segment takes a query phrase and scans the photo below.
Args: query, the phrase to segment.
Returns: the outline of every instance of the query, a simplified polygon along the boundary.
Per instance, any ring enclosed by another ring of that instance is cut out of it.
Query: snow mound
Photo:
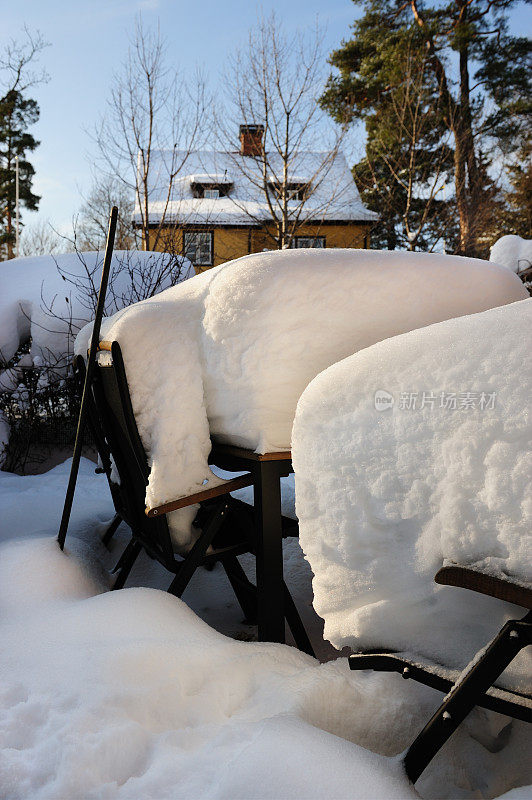
[[[40,596],[20,607],[3,601],[11,595],[14,574],[8,575],[0,601],[0,733],[3,749],[0,765],[0,783],[6,800],[88,797],[124,800],[140,798],[217,800],[298,798],[306,800],[329,798],[418,798],[405,777],[398,755],[435,704],[435,692],[389,676],[349,673],[345,659],[323,665],[292,648],[281,645],[233,641],[212,630],[177,598],[152,589],[130,589],[91,596],[84,559],[60,552],[54,540],[31,540],[4,545],[0,554],[14,569],[28,561],[43,568],[34,576],[42,586]],[[460,729],[417,786],[424,798],[476,797],[489,775],[489,796],[509,790],[520,778],[526,761],[521,727],[517,724],[501,765],[501,753],[490,752],[471,736],[475,726],[489,742],[487,714],[476,711]],[[61,595],[47,590],[49,581],[65,586]]]
[[[16,567],[12,552],[42,561],[41,583],[50,580],[44,568],[51,565],[66,589],[62,597],[42,598],[31,610],[1,603],[2,633],[0,721],[4,748],[0,768],[0,783],[6,798],[94,797],[119,798],[155,797],[160,798],[310,797],[343,796],[350,785],[355,800],[374,795],[405,799],[417,797],[397,760],[379,756],[323,730],[304,720],[300,705],[318,694],[323,680],[333,698],[344,690],[344,672],[333,666],[323,670],[313,659],[285,646],[249,644],[224,638],[202,622],[178,599],[151,589],[132,589],[85,598],[86,578],[82,565],[59,551],[55,540],[41,540],[36,556],[35,541],[4,545],[2,557]],[[371,706],[362,695],[360,714],[368,719]],[[351,688],[356,698],[358,681],[351,679]],[[314,767],[309,766],[309,752],[314,756]],[[309,773],[301,777],[302,765]]]
[[[362,650],[375,647],[411,651],[461,669],[511,615],[523,613],[511,605],[466,590],[437,586],[432,577],[446,561],[483,566],[494,574],[531,582],[530,535],[532,524],[530,489],[532,429],[528,408],[532,391],[528,361],[528,336],[532,320],[532,300],[526,300],[482,313],[441,323],[382,342],[330,367],[310,384],[300,398],[293,430],[293,459],[296,475],[296,507],[300,528],[300,542],[312,568],[315,609],[325,619],[325,636],[336,646]],[[526,674],[525,654],[515,663],[512,681]]]
[[[207,467],[211,436],[261,452],[290,449],[291,431],[297,400],[308,383],[327,366],[375,342],[430,323],[497,306],[529,296],[519,280],[504,268],[478,260],[422,253],[311,249],[278,251],[251,255],[212,269],[149,300],[128,308],[106,321],[101,338],[118,340],[122,347],[135,415],[152,469],[145,501],[152,507],[220,482]],[[76,349],[84,353],[89,333],[88,327],[78,337]],[[186,546],[186,532],[176,532],[176,540]]]
[[[5,536],[27,532],[32,537],[7,543],[0,548],[0,784],[5,800],[68,798],[187,800],[279,799],[408,798],[417,796],[406,782],[397,759],[442,699],[440,694],[398,676],[350,672],[344,658],[323,665],[287,646],[234,641],[208,628],[179,600],[152,589],[132,589],[104,594],[96,553],[111,566],[130,535],[123,524],[111,542],[114,554],[99,545],[100,520],[114,514],[104,475],[93,475],[93,465],[83,459],[64,554],[54,541],[68,474],[68,462],[43,475],[21,477],[0,472],[0,505],[9,511]],[[527,781],[527,725],[514,721],[507,743],[501,750],[498,735],[508,720],[478,709],[471,714],[415,786],[423,799],[494,797]],[[235,628],[228,618],[236,603],[220,566],[209,572],[199,569],[187,590],[186,601],[226,632],[250,635],[248,625]],[[167,587],[170,577],[154,561],[141,555],[128,582]],[[290,563],[285,563],[288,584],[304,583],[296,599],[303,613],[310,611],[311,586],[307,562],[301,558],[298,581]],[[309,632],[317,648],[323,645],[315,618]],[[296,554],[297,542],[291,539],[284,550]],[[528,797],[520,788],[509,796]]]
[[[94,311],[83,292],[78,291],[71,280],[87,288],[92,281],[98,289],[103,261],[103,253],[88,252],[11,259],[0,264],[0,358],[9,362],[21,343],[32,337],[32,358],[48,361],[61,360],[72,352],[74,335],[93,317]],[[130,289],[132,281],[140,291],[141,271],[159,272],[175,262],[175,257],[160,253],[135,251],[114,251],[112,265],[113,284],[108,293],[108,313],[112,313],[133,300]],[[182,280],[195,273],[188,259],[178,258],[174,273],[181,272],[178,279]],[[168,272],[160,288],[167,288],[172,283]]]
[[[516,235],[506,235],[497,240],[490,250],[490,261],[495,262],[504,266],[516,273],[519,273],[532,266],[532,240],[528,240]]]

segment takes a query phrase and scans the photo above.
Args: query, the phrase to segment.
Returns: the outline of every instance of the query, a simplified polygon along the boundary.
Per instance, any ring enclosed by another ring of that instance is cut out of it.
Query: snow
[[[3,361],[9,361],[19,346],[31,336],[32,341],[31,354],[33,363],[37,359],[48,361],[62,360],[72,352],[73,339],[79,329],[93,317],[93,307],[88,308],[86,300],[69,280],[74,280],[88,287],[88,274],[94,273],[94,283],[98,289],[104,253],[88,252],[11,259],[0,264],[0,355]],[[130,301],[128,297],[131,281],[131,273],[135,274],[139,270],[159,271],[167,264],[173,263],[173,257],[160,253],[133,251],[114,251],[112,263],[112,279],[116,300],[108,304],[111,313]],[[195,274],[189,260],[183,258],[180,280]],[[170,279],[166,276],[161,288],[170,286]],[[47,312],[46,307],[51,308],[54,316]],[[63,279],[59,270],[65,274],[68,280]]]
[[[530,583],[531,475],[530,372],[527,368],[529,331],[532,321],[532,301],[528,299],[478,314],[442,322],[376,344],[326,369],[306,388],[298,403],[293,433],[293,462],[296,474],[296,509],[300,525],[300,542],[313,570],[314,607],[325,621],[325,636],[338,648],[346,645],[358,651],[373,648],[411,651],[460,670],[508,619],[523,612],[507,603],[469,591],[436,585],[432,578],[445,561],[474,566]],[[505,683],[519,686],[528,681],[530,658],[524,651],[506,674]],[[377,403],[378,396],[392,398],[385,406]],[[458,402],[455,410],[449,399],[453,394]]]
[[[402,773],[399,756],[441,700],[441,694],[397,676],[350,672],[345,657],[322,664],[288,646],[230,639],[209,627],[181,601],[149,586],[168,585],[171,577],[147,557],[129,580],[134,587],[111,594],[99,561],[114,562],[118,549],[110,555],[98,542],[102,519],[113,514],[104,476],[93,474],[94,465],[83,459],[65,553],[61,553],[54,539],[70,466],[69,461],[40,476],[19,477],[0,472],[0,500],[8,515],[0,518],[5,541],[0,550],[0,735],[0,783],[5,800],[55,800],[62,798],[189,800],[281,799],[320,800],[418,797]],[[478,709],[464,722],[415,787],[422,798],[492,798],[511,790],[510,799],[530,796],[519,786],[527,781],[527,725],[513,721],[502,745],[498,732],[508,721]],[[199,570],[184,598],[211,620],[227,620],[236,612],[220,568],[210,572]],[[310,602],[310,575],[300,554],[301,575],[305,575],[306,605]],[[128,533],[122,525],[114,538],[126,542]],[[320,631],[310,627],[314,641]],[[250,628],[240,625],[240,637]]]
[[[198,173],[184,176],[180,176],[180,180],[184,182],[202,184],[233,184],[233,178],[225,172],[223,173]]]
[[[491,248],[490,253],[490,261],[495,262],[504,266],[516,273],[524,271],[532,266],[532,240],[527,240],[519,236],[513,235],[505,235],[498,239]]]
[[[122,348],[135,416],[151,468],[145,502],[150,508],[220,483],[207,466],[211,436],[260,452],[289,450],[296,403],[306,386],[319,372],[337,361],[380,340],[440,320],[498,306],[528,296],[519,279],[504,268],[483,261],[434,254],[333,249],[301,249],[254,254],[220,266],[116,314],[102,327],[102,338],[118,340]],[[190,543],[190,512],[174,512],[169,519],[177,545],[186,546]],[[84,353],[91,328],[86,327],[78,337],[75,348]]]
[[[235,224],[254,227],[258,220],[271,220],[271,213],[263,193],[257,187],[262,185],[261,162],[237,154],[220,151],[195,151],[188,153],[181,151],[155,151],[151,157],[150,183],[148,191],[150,221],[178,221],[182,224]],[[344,155],[340,151],[331,161],[330,154],[322,152],[301,152],[291,161],[289,182],[313,182],[313,190],[304,207],[305,221],[375,221],[378,215],[364,207]],[[230,196],[215,200],[193,198],[191,184],[195,182],[233,183]],[[273,153],[268,155],[268,165],[272,172],[268,179],[279,181],[283,173],[283,164],[279,157]],[[174,181],[169,203],[167,198],[171,165],[182,161],[187,174]],[[140,223],[142,215],[137,204],[132,218]],[[301,202],[295,201],[288,207],[299,208]],[[256,177],[249,177],[256,169]]]

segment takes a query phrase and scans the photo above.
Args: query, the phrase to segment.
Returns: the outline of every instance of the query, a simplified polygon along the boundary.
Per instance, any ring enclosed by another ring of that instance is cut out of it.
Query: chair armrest
[[[528,609],[532,609],[532,585],[517,581],[509,577],[501,578],[479,570],[459,565],[449,565],[441,568],[437,573],[434,579],[438,584],[465,588],[512,603]]]
[[[248,473],[225,482],[213,488],[203,490],[194,494],[166,503],[156,507],[146,508],[145,512],[148,517],[153,517],[165,514],[200,502],[230,493],[253,484],[253,477]]]

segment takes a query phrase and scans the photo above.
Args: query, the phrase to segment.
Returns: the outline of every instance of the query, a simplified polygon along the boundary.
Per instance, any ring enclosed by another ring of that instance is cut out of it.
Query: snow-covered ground
[[[104,477],[93,474],[94,465],[83,460],[66,550],[61,554],[54,539],[68,476],[68,462],[41,476],[22,477],[0,472],[1,535],[0,564],[0,780],[3,800],[39,800],[177,798],[362,800],[417,797],[402,773],[398,757],[441,699],[441,695],[396,676],[349,672],[345,657],[322,664],[288,646],[234,640],[223,634],[249,640],[252,629],[242,624],[221,570],[198,572],[183,599],[217,631],[206,625],[185,603],[152,587],[168,586],[170,579],[155,562],[143,558],[128,584],[147,586],[108,593],[105,570],[128,535],[121,527],[111,556],[96,537],[114,513]],[[525,725],[515,722],[500,736],[508,720],[477,709],[434,761],[416,787],[422,798],[492,798],[528,781]],[[296,542],[290,543],[285,557],[288,579],[300,607],[311,602],[310,573]],[[319,636],[319,621],[306,619],[315,642]],[[507,796],[516,800],[530,796],[525,788]],[[290,504],[290,486],[287,482],[286,503]]]
[[[325,636],[338,647],[346,645],[362,650],[376,647],[412,651],[460,669],[509,619],[524,615],[521,609],[473,592],[435,585],[433,577],[445,561],[477,566],[530,583],[532,512],[529,481],[532,474],[532,427],[529,412],[532,373],[526,366],[532,322],[532,300],[528,299],[478,314],[444,322],[381,342],[327,369],[308,386],[299,401],[293,432],[293,456],[301,544],[315,575],[313,583],[316,610],[325,620]],[[524,650],[505,676],[529,688],[531,658]]]
[[[288,449],[297,400],[309,382],[326,367],[351,354],[388,337],[436,322],[502,305],[529,296],[519,279],[507,269],[485,261],[435,254],[341,249],[301,249],[254,254],[216,267],[152,298],[115,314],[102,328],[102,338],[117,339],[122,347],[135,415],[151,469],[145,500],[150,508],[219,483],[207,465],[211,436],[262,452]],[[176,543],[186,547],[191,536],[186,510],[172,513],[169,521]],[[89,331],[86,327],[77,338],[76,348],[85,353]]]

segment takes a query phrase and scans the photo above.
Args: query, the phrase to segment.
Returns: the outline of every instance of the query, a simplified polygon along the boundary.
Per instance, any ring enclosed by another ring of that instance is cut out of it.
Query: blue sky
[[[71,220],[81,204],[80,191],[86,192],[91,185],[90,165],[95,149],[88,133],[104,108],[113,73],[121,69],[136,16],[140,11],[147,26],[160,21],[161,30],[169,42],[171,55],[177,65],[203,65],[213,88],[227,55],[235,45],[243,42],[260,9],[265,13],[274,10],[287,31],[313,25],[317,16],[326,29],[325,44],[328,53],[347,35],[357,9],[350,0],[280,0],[260,5],[240,0],[85,0],[81,3],[64,0],[23,0],[3,7],[0,46],[10,37],[19,38],[24,24],[40,32],[51,45],[42,55],[41,62],[50,75],[50,83],[33,88],[30,93],[40,104],[41,118],[31,131],[41,142],[32,159],[36,170],[35,191],[42,196],[38,215],[24,212],[24,222],[29,223],[41,218],[48,219],[58,228],[67,232],[71,226]],[[512,28],[521,35],[530,30],[531,11],[521,6],[514,14]]]
[[[160,23],[162,33],[168,39],[170,53],[177,65],[203,65],[213,87],[226,56],[236,44],[245,40],[248,30],[255,22],[259,6],[242,0],[198,0],[194,3],[189,0],[87,0],[83,2],[60,0],[24,0],[18,4],[10,4],[2,10],[3,21],[0,45],[9,37],[19,38],[25,22],[33,31],[38,29],[51,46],[44,51],[40,60],[52,79],[47,84],[33,88],[30,93],[40,104],[41,118],[31,131],[41,142],[32,159],[36,172],[34,190],[42,197],[38,214],[23,212],[25,222],[30,223],[41,218],[50,219],[54,226],[66,231],[71,227],[71,220],[81,203],[80,190],[86,192],[91,185],[90,165],[95,149],[88,133],[104,108],[113,72],[119,71],[128,48],[128,36],[133,29],[136,15],[141,11],[145,25]],[[327,27],[326,46],[329,52],[347,34],[355,8],[350,0],[336,0],[326,3],[321,0],[278,0],[261,6],[265,14],[274,9],[287,30],[314,24],[317,13],[322,24]]]

